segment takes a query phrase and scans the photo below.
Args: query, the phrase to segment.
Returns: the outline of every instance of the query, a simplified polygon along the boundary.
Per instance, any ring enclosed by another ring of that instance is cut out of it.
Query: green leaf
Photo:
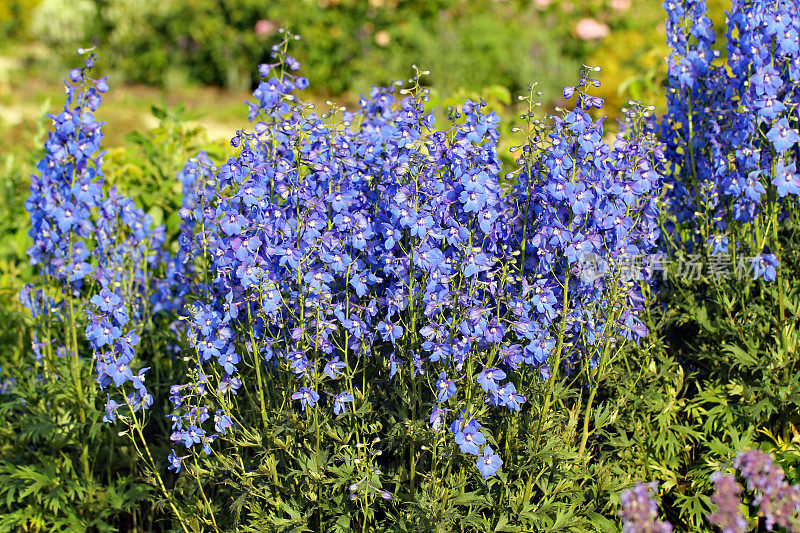
[[[485,495],[479,494],[476,492],[466,492],[468,493],[459,494],[450,501],[455,505],[471,505],[477,503],[488,503],[488,499]]]
[[[598,532],[605,533],[619,533],[619,527],[616,522],[595,512],[593,512],[588,514],[588,518],[592,525]]]
[[[709,319],[706,307],[699,307],[695,310],[694,317],[698,324],[706,330],[711,333],[717,331],[717,328],[713,325]]]
[[[758,363],[757,355],[749,352],[739,347],[732,344],[727,344],[722,347],[723,351],[731,355],[736,362],[743,366],[747,367],[756,366]]]

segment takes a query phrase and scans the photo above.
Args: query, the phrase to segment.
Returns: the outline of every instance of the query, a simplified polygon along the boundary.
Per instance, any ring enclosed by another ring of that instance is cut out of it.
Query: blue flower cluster
[[[34,245],[27,251],[31,264],[37,266],[43,276],[69,289],[63,291],[62,297],[70,297],[74,291],[79,291],[95,268],[89,263],[90,247],[86,244],[105,244],[107,235],[100,232],[90,221],[92,213],[102,206],[102,180],[100,143],[102,138],[101,124],[93,116],[101,101],[101,94],[109,89],[105,79],[91,80],[87,76],[97,57],[91,53],[83,68],[71,70],[66,83],[67,102],[62,113],[47,116],[53,121],[53,130],[49,132],[45,144],[45,155],[37,166],[37,174],[31,176],[30,195],[25,205],[30,214],[31,226],[29,233]],[[64,307],[64,300],[55,301],[30,287],[23,293],[22,298],[34,315],[55,313],[57,309]]]
[[[220,434],[202,428],[210,410],[223,409],[241,386],[251,391],[261,387],[262,372],[286,383],[301,412],[329,404],[338,416],[360,395],[352,377],[357,366],[382,365],[389,380],[401,375],[424,384],[432,404],[431,426],[441,428],[456,405],[480,414],[493,406],[516,412],[525,404],[523,369],[528,366],[544,377],[555,368],[597,363],[618,336],[637,340],[648,333],[637,314],[643,304],[638,280],[617,277],[582,281],[576,271],[582,258],[592,254],[610,261],[656,249],[660,151],[644,108],[632,105],[624,132],[609,147],[603,140],[602,120],[593,122],[587,111],[603,105],[586,90],[597,82],[587,76],[567,92],[578,97],[575,109],[552,119],[552,125],[536,124],[541,136],[525,146],[515,177],[503,176],[497,149],[497,115],[483,112],[484,102],[471,102],[451,111],[449,128],[434,131],[435,116],[425,109],[426,93],[415,77],[413,89],[377,88],[360,99],[357,112],[335,107],[321,115],[295,95],[309,83],[295,74],[300,65],[278,44],[275,63],[260,66],[263,78],[248,105],[254,132],[239,131],[231,142],[241,153],[217,168],[203,158],[190,163],[181,176],[185,192],[180,258],[187,340],[194,349],[192,381],[173,387],[173,441],[206,446]],[[481,474],[494,476],[502,461],[487,444],[475,416],[457,418],[450,427],[462,452],[477,455]],[[242,365],[255,368],[258,383],[244,382],[239,376]]]
[[[129,366],[134,358],[136,345],[141,341],[134,328],[123,334],[124,329],[130,322],[127,310],[129,306],[123,304],[123,298],[106,287],[90,299],[95,311],[87,311],[89,322],[85,332],[94,352],[96,363],[97,380],[100,388],[104,389],[113,383],[116,388],[123,388],[128,381],[134,389],[125,396],[125,404],[134,411],[148,408],[153,401],[144,384],[144,375],[148,368],[144,367],[135,375]],[[109,397],[106,407],[105,421],[116,421],[119,403]]]
[[[649,332],[638,316],[643,302],[640,283],[646,272],[627,273],[612,269],[602,276],[581,277],[576,270],[588,260],[600,260],[609,265],[615,265],[631,257],[654,252],[660,235],[658,219],[662,177],[658,171],[663,157],[648,110],[634,103],[626,110],[622,129],[610,147],[603,141],[603,118],[593,121],[587,112],[593,108],[602,109],[603,101],[586,93],[588,89],[600,83],[590,76],[596,69],[586,69],[578,86],[565,88],[564,97],[577,97],[576,107],[561,117],[554,117],[554,127],[542,137],[523,147],[524,153],[535,155],[522,157],[523,168],[514,192],[525,238],[516,247],[522,251],[523,283],[515,293],[529,301],[522,307],[533,315],[533,343],[525,349],[536,358],[547,357],[554,348],[552,337],[553,323],[560,321],[560,343],[567,342],[573,347],[572,357],[597,363],[599,347],[621,335],[625,338],[638,340]]]
[[[147,408],[153,401],[143,384],[146,367],[135,373],[131,368],[145,307],[149,307],[153,268],[168,257],[162,250],[165,237],[164,227],[152,228],[152,220],[128,198],[123,197],[113,188],[105,195],[102,169],[101,126],[94,115],[108,86],[105,78],[91,79],[90,74],[96,60],[95,53],[90,53],[83,67],[71,70],[65,82],[67,99],[63,112],[50,116],[54,125],[45,142],[45,154],[32,178],[26,209],[30,212],[33,246],[27,251],[32,264],[38,266],[43,282],[41,287],[27,286],[20,297],[38,321],[33,346],[37,359],[45,357],[42,350],[79,357],[81,343],[76,335],[66,330],[82,322],[84,312],[88,320],[84,333],[94,353],[99,387],[105,388],[113,383],[118,388],[130,381],[132,388],[124,398],[131,409]],[[114,420],[120,404],[109,398],[106,420]]]
[[[248,105],[253,132],[238,131],[231,143],[239,155],[216,167],[205,153],[191,159],[178,176],[184,191],[177,254],[164,252],[164,228],[151,228],[151,218],[114,190],[103,194],[99,124],[93,118],[106,82],[88,78],[95,56],[69,75],[67,107],[55,120],[45,156],[31,185],[32,261],[67,289],[58,300],[31,289],[24,293],[35,315],[42,309],[86,313],[85,337],[93,351],[99,387],[117,387],[122,395],[108,398],[105,420],[112,421],[149,407],[154,400],[144,384],[147,367],[137,370],[136,349],[153,313],[176,310],[182,319],[171,326],[189,345],[187,381],[170,385],[172,441],[211,453],[211,444],[240,423],[233,396],[242,389],[257,402],[266,421],[267,389],[285,392],[302,413],[329,406],[334,416],[343,416],[366,392],[354,377],[369,367],[389,380],[412,383],[421,404],[431,407],[430,424],[437,432],[448,425],[461,452],[474,456],[482,477],[495,476],[503,463],[480,424],[497,408],[513,413],[525,408],[526,368],[538,380],[605,363],[619,339],[638,340],[649,333],[639,317],[647,275],[623,276],[614,271],[589,279],[580,274],[582,262],[595,257],[610,264],[657,249],[661,154],[646,107],[630,105],[622,130],[609,146],[604,140],[603,121],[590,119],[589,111],[602,108],[602,100],[589,95],[594,69],[585,69],[579,85],[565,89],[565,97],[576,99],[575,107],[543,122],[531,119],[517,170],[504,174],[498,154],[498,116],[484,112],[485,102],[470,102],[449,111],[449,126],[437,131],[418,70],[411,89],[374,88],[353,113],[334,106],[321,115],[296,96],[309,82],[296,74],[300,64],[285,52],[292,35],[274,49],[275,63],[260,66],[262,80]],[[169,465],[177,471],[184,457],[172,453]],[[49,349],[52,338],[34,344]],[[77,338],[68,349],[78,352]]]
[[[690,239],[690,246],[699,246],[706,242],[713,247],[712,254],[728,251],[728,242],[719,235],[732,224],[753,222],[769,202],[800,195],[798,109],[800,98],[800,19],[795,1],[735,0],[729,15],[726,35],[728,60],[723,65],[715,45],[716,36],[703,0],[667,0],[664,4],[668,17],[667,27],[671,51],[669,61],[668,113],[662,123],[661,132],[667,146],[666,153],[675,187],[668,199],[679,223],[695,224],[697,232]],[[763,253],[754,269],[754,276],[774,280],[778,259],[773,253]],[[753,242],[751,246],[761,254],[764,242]],[[697,213],[708,213],[708,220],[697,217]]]

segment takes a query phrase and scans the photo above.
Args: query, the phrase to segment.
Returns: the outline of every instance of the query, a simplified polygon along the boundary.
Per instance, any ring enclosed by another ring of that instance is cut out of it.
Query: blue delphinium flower
[[[106,412],[103,418],[103,422],[111,422],[116,421],[117,417],[117,410],[121,405],[109,397],[105,409]]]
[[[218,410],[214,417],[215,427],[215,431],[221,434],[225,434],[228,428],[230,428],[233,424],[230,416],[223,411],[222,410]]]
[[[339,360],[339,356],[336,356],[331,360],[327,362],[324,368],[324,373],[332,379],[336,379],[336,378],[346,366],[344,362]]]
[[[786,117],[779,119],[767,133],[767,137],[772,143],[777,153],[781,154],[793,147],[796,147],[800,139],[797,129],[791,127]]]
[[[304,387],[292,394],[292,399],[296,400],[300,400],[301,404],[301,408],[304,412],[307,407],[312,407],[316,404],[319,399],[319,394],[316,392],[306,387]]]
[[[441,403],[446,401],[456,393],[456,386],[454,381],[447,379],[445,371],[442,371],[439,375],[436,385],[437,393],[437,401]]]
[[[778,195],[784,197],[790,194],[800,196],[800,175],[796,171],[796,164],[793,162],[787,165],[783,161],[779,161],[776,168],[775,176],[771,183],[776,186]]]
[[[712,248],[711,254],[715,255],[719,253],[726,253],[728,249],[728,245],[729,243],[728,239],[725,235],[720,234],[709,237],[709,244]]]
[[[480,453],[480,446],[486,443],[486,438],[474,425],[469,425],[455,433],[455,441],[459,446],[462,452],[470,454],[477,455]]]
[[[482,476],[485,478],[491,477],[496,475],[503,463],[502,459],[492,450],[491,446],[487,444],[484,448],[482,453],[478,458],[476,462],[477,467]]]
[[[497,391],[498,385],[500,381],[506,378],[506,373],[499,369],[495,368],[490,368],[484,370],[478,374],[476,380],[485,392],[493,391]]]
[[[187,448],[191,448],[194,444],[198,444],[202,442],[203,430],[199,427],[193,424],[186,429],[182,433],[183,443]]]
[[[157,283],[152,274],[168,255],[162,250],[166,234],[163,227],[153,227],[151,218],[114,188],[104,189],[102,138],[102,123],[94,118],[104,94],[109,88],[105,78],[95,79],[91,77],[97,56],[90,52],[82,67],[71,70],[65,81],[67,100],[62,112],[52,115],[53,127],[45,142],[45,154],[31,180],[30,194],[25,207],[30,213],[33,245],[28,251],[31,263],[37,267],[44,280],[54,284],[52,294],[58,297],[43,299],[44,291],[27,289],[21,297],[36,318],[50,314],[47,345],[56,353],[62,352],[84,357],[80,344],[74,336],[57,332],[66,323],[83,329],[94,357],[97,382],[101,389],[113,385],[121,389],[121,395],[113,399],[109,395],[104,421],[111,422],[118,418],[122,406],[134,411],[148,408],[154,401],[144,384],[146,368],[137,369],[135,358],[144,309],[149,303],[146,296]],[[57,308],[70,309],[65,317]],[[34,345],[34,352],[42,353]]]
[[[780,263],[774,254],[762,254],[751,259],[751,263],[753,271],[753,279],[757,279],[762,277],[767,281],[774,281],[777,276],[777,269]]]
[[[338,415],[339,414],[346,411],[346,404],[354,401],[354,396],[350,393],[345,391],[339,394],[334,397],[334,404],[333,406],[334,414]]]
[[[511,411],[521,411],[521,406],[526,400],[525,396],[518,393],[513,382],[510,382],[498,388],[495,392],[497,400],[497,403],[504,406]]]
[[[182,459],[186,457],[177,456],[175,453],[174,448],[169,455],[167,459],[169,464],[167,469],[174,471],[176,474],[180,472],[182,465]]]
[[[434,406],[431,413],[429,420],[431,427],[434,431],[440,431],[445,425],[445,418],[447,410],[441,408],[437,406]]]
[[[381,321],[378,325],[378,330],[385,341],[386,340],[390,341],[393,343],[402,336],[403,330],[402,326],[393,323],[389,321]]]

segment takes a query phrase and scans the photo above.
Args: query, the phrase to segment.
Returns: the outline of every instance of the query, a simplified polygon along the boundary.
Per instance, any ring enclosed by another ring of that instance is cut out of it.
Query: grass
[[[141,85],[115,84],[113,73],[109,79],[110,90],[97,114],[99,119],[112,125],[104,130],[106,146],[111,148],[123,145],[125,135],[137,130],[145,131],[157,126],[157,120],[151,111],[154,106],[172,106],[183,104],[188,112],[194,116],[193,123],[204,128],[211,139],[227,137],[246,124],[246,109],[242,102],[250,96],[248,92],[237,92],[211,87],[186,87],[178,89],[163,89]],[[41,72],[28,72],[23,67],[24,63],[7,56],[0,56],[0,131],[4,135],[6,146],[20,147],[25,145],[44,110],[52,111],[57,109],[63,99],[63,92],[57,78],[53,75],[47,77]]]

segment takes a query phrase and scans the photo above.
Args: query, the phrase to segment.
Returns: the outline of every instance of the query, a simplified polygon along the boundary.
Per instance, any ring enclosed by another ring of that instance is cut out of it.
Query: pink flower
[[[383,47],[387,46],[391,42],[391,37],[389,33],[385,30],[381,30],[376,33],[374,37],[375,42],[378,46]]]
[[[611,0],[611,7],[616,11],[624,11],[628,10],[631,6],[632,2],[631,0]]]
[[[590,18],[584,18],[579,20],[574,29],[578,37],[583,40],[591,40],[600,39],[607,36],[609,33],[609,27],[605,24],[601,23],[594,19]]]
[[[254,29],[256,35],[261,36],[265,36],[273,33],[277,30],[277,26],[274,22],[265,19],[261,19],[256,22]]]

